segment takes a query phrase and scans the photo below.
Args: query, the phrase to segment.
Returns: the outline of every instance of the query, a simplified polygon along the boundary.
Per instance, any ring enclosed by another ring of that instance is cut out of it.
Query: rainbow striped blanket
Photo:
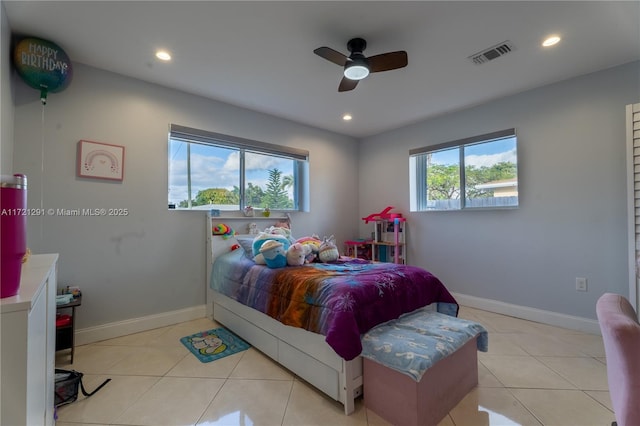
[[[347,360],[355,358],[362,352],[361,335],[375,326],[435,302],[438,311],[456,316],[458,308],[457,302],[440,280],[424,269],[407,265],[387,263],[372,263],[368,261],[343,257],[333,263],[316,263],[272,269],[255,263],[245,255],[241,248],[218,257],[214,263],[210,284],[212,289],[255,309],[287,325],[301,328],[324,335],[326,341],[338,355]]]

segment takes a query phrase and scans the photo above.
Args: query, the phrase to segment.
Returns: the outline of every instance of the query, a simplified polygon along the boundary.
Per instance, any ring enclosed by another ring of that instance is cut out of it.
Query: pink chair
[[[602,334],[605,349],[609,390],[615,417],[618,426],[635,426],[640,425],[640,325],[635,311],[627,299],[617,294],[605,293],[597,300],[596,311]]]

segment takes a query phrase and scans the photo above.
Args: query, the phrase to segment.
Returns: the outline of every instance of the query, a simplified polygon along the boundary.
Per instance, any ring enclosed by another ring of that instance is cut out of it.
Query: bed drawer
[[[286,366],[292,371],[303,378],[310,383],[335,400],[339,400],[339,377],[336,371],[332,368],[286,343],[279,341],[278,348],[278,358],[279,362]]]
[[[273,359],[278,361],[278,339],[252,323],[247,321],[217,303],[214,310],[215,320],[219,322],[246,340],[257,349]]]

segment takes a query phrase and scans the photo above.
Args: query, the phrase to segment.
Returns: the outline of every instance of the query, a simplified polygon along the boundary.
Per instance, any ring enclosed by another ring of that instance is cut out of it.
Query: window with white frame
[[[420,211],[501,208],[518,207],[517,140],[515,129],[505,130],[432,146],[419,148],[410,150],[410,211]]]
[[[218,209],[222,211],[239,211],[248,206],[283,211],[308,211],[308,151],[225,135],[171,124],[169,134],[168,163],[169,172],[168,195],[168,205],[170,209],[196,209],[201,210]]]

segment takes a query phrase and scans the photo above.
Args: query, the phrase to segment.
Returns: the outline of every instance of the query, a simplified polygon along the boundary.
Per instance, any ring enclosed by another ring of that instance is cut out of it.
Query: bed
[[[376,325],[427,305],[441,312],[456,315],[458,307],[456,301],[437,278],[422,269],[406,265],[372,263],[356,259],[341,258],[338,262],[272,269],[262,265],[256,265],[242,248],[230,250],[238,241],[252,237],[237,235],[233,237],[211,236],[211,219],[207,218],[208,239],[207,250],[211,263],[208,269],[207,302],[208,315],[246,340],[259,350],[333,399],[342,403],[346,414],[353,412],[356,398],[362,394],[362,368],[360,335]]]

